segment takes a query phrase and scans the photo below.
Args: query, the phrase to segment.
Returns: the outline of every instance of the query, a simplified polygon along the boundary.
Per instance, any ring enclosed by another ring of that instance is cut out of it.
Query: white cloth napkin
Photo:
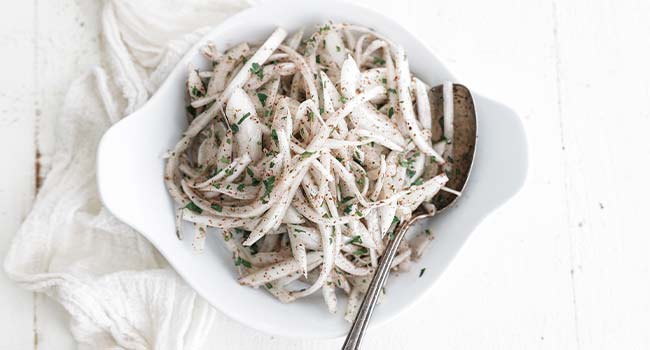
[[[106,0],[101,16],[104,43],[103,55],[106,59],[103,65],[82,76],[71,85],[56,125],[56,149],[53,155],[52,167],[36,199],[33,209],[15,237],[3,265],[7,274],[20,285],[30,290],[45,293],[62,304],[71,316],[71,330],[81,349],[197,349],[201,347],[214,319],[215,311],[179,278],[152,246],[136,232],[113,217],[100,203],[95,182],[95,161],[96,147],[102,135],[110,125],[142,106],[162,82],[176,63],[207,29],[200,29],[217,24],[229,15],[247,6],[244,0]]]

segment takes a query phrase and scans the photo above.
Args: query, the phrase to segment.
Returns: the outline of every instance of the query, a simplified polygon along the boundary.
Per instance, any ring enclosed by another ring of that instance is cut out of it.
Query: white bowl
[[[105,206],[117,217],[144,235],[195,290],[215,307],[236,321],[267,333],[281,336],[330,338],[344,335],[349,326],[343,319],[345,299],[341,298],[337,315],[328,314],[320,292],[287,305],[281,303],[267,293],[239,285],[230,254],[222,246],[221,238],[216,235],[209,237],[204,254],[197,254],[191,249],[191,236],[182,241],[176,239],[174,224],[174,205],[163,184],[164,153],[173,147],[186,127],[184,90],[188,62],[204,68],[207,64],[197,51],[208,40],[213,40],[222,49],[243,41],[258,42],[263,40],[279,25],[291,31],[303,26],[307,29],[330,20],[359,24],[373,28],[405,47],[413,73],[431,85],[455,79],[427,46],[392,20],[376,12],[350,3],[328,0],[321,1],[275,0],[246,10],[230,18],[213,30],[184,57],[165,82],[145,106],[113,126],[102,138],[98,151],[98,188]],[[387,299],[376,309],[371,326],[376,326],[386,322],[417,301],[431,286],[457,253],[466,239],[483,218],[516,193],[524,181],[527,169],[527,147],[524,130],[518,116],[507,107],[474,94],[480,134],[472,176],[458,205],[430,221],[436,236],[434,243],[412,270],[390,279],[387,285]],[[426,274],[418,278],[421,267],[426,267]]]

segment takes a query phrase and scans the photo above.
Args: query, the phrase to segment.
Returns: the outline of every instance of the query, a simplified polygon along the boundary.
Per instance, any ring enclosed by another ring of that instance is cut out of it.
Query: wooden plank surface
[[[650,237],[644,219],[646,194],[650,192],[650,145],[644,137],[650,128],[649,96],[650,26],[650,2],[637,0],[581,0],[565,2],[497,0],[489,2],[462,0],[450,2],[402,2],[363,0],[376,9],[390,15],[423,38],[469,87],[512,106],[523,118],[529,136],[531,165],[528,182],[521,194],[485,221],[476,231],[428,296],[414,310],[409,310],[392,323],[370,333],[364,349],[429,348],[458,349],[650,349],[650,257]],[[53,145],[52,123],[69,82],[97,61],[100,2],[56,1],[3,2],[0,6],[0,42],[7,61],[0,70],[0,159],[8,159],[14,171],[0,173],[0,253],[3,257],[13,234],[28,211],[35,192],[37,145],[44,174]],[[45,297],[19,290],[3,274],[0,278],[1,331],[0,349],[72,349],[76,347],[67,329],[68,318],[64,311]],[[332,349],[340,346],[337,340],[297,340],[267,336],[234,323],[220,314],[208,342],[210,349]]]
[[[10,10],[4,4],[0,5],[0,46],[3,58],[0,68],[0,159],[3,163],[0,175],[0,256],[4,258],[15,232],[29,211],[35,192],[35,140],[34,136],[35,104],[34,94],[35,42],[33,19],[35,7],[31,1]],[[35,335],[33,330],[34,308],[34,297],[33,293],[20,289],[10,281],[5,274],[0,273],[0,303],[2,310],[0,314],[0,349],[30,349],[34,347]]]
[[[649,86],[650,40],[646,34],[650,32],[650,4],[646,1],[580,1],[558,2],[557,9],[558,73],[559,78],[558,103],[564,143],[565,182],[569,232],[572,242],[571,261],[577,331],[576,337],[582,349],[646,349],[650,348],[650,254],[650,230],[645,220],[647,215],[650,171],[650,145],[646,135],[650,131]]]

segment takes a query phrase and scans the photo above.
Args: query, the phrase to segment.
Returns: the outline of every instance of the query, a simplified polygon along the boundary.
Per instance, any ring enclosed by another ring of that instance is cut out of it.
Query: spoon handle
[[[358,350],[368,325],[371,316],[380,294],[389,274],[391,265],[401,242],[415,218],[412,218],[396,228],[396,233],[393,239],[389,240],[388,244],[380,259],[376,272],[373,277],[368,290],[360,306],[357,314],[343,345],[342,350]]]

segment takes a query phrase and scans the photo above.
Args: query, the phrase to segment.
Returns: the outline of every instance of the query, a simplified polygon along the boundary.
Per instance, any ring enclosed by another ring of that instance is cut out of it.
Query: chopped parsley
[[[196,117],[197,110],[196,112],[196,110],[193,106],[189,105],[187,107],[186,105],[186,110],[191,116]]]
[[[217,204],[213,204],[212,206],[211,204],[211,208],[218,212],[222,212],[222,206],[221,206]]]
[[[239,130],[239,128],[237,124],[232,124],[231,126],[230,124],[231,129],[233,133],[233,134],[238,132]]]
[[[252,264],[248,261],[244,259],[240,258],[242,257],[237,257],[235,261],[235,266],[239,266],[242,265],[246,267],[247,268],[251,268],[252,266]]]
[[[316,55],[316,61],[319,65],[321,62],[320,55]]]
[[[346,243],[349,244],[362,243],[361,237],[358,235],[354,236],[349,242]]]
[[[387,89],[389,93],[392,93],[397,94],[397,91],[393,88],[389,88]]]
[[[196,205],[195,203],[190,201],[185,207],[186,208],[198,214],[201,214],[203,210]]]
[[[255,179],[254,175],[253,171],[249,168],[247,166],[246,171],[248,175],[249,175],[252,180],[252,185],[255,186],[259,184],[260,182],[256,177]]]
[[[394,108],[392,107],[390,107],[388,111],[388,117],[391,118],[393,117],[394,113]]]
[[[266,101],[268,96],[266,94],[262,93],[257,93],[257,96],[259,100],[263,107],[264,106],[265,106]]]
[[[203,95],[201,91],[195,86],[193,86],[191,90],[193,96],[197,97],[201,97]]]
[[[361,248],[353,252],[354,255],[359,255],[357,256],[362,255],[368,253],[368,250],[365,248]]]
[[[262,80],[264,76],[263,69],[258,63],[255,62],[251,64],[250,72],[258,76],[259,79]]]
[[[265,188],[265,192],[262,198],[266,198],[262,201],[266,200],[264,203],[268,202],[268,198],[273,189],[275,185],[275,176],[272,176],[267,179],[263,180],[263,183]]]
[[[386,78],[382,78],[381,80],[383,84],[387,84],[387,79]]]
[[[265,285],[267,289],[272,289],[273,287],[274,286],[270,283],[266,283]]]
[[[241,125],[243,121],[247,119],[251,114],[252,113],[248,112],[242,116],[237,123],[239,125]]]
[[[239,184],[237,187],[237,190],[241,192],[244,191],[246,185],[242,183],[243,184]]]
[[[413,186],[414,185],[418,186],[423,184],[423,180],[420,178],[419,178],[413,182]]]
[[[385,60],[384,60],[379,57],[373,57],[373,63],[377,65],[382,65],[386,63]]]
[[[400,220],[397,216],[394,216],[391,224],[397,224],[401,221]]]
[[[406,170],[407,176],[410,178],[412,178],[414,175],[415,177],[416,171],[410,168]]]
[[[422,276],[426,270],[426,268],[423,268],[420,270],[419,277],[423,277]]]
[[[220,160],[220,162],[224,163],[225,164],[229,164],[230,162],[229,158],[225,156],[222,156]]]
[[[279,145],[279,141],[276,129],[272,129],[271,136],[276,145]]]
[[[340,96],[340,101],[341,103],[345,103],[347,102],[347,98],[343,96]]]
[[[340,46],[337,45],[336,48],[337,52],[340,52],[341,50]]]
[[[303,160],[311,156],[317,152],[313,151],[315,152],[304,151],[300,156],[299,160]]]
[[[343,204],[344,204],[349,201],[353,199],[355,197],[351,196],[347,196],[345,197],[341,200],[342,205]]]

